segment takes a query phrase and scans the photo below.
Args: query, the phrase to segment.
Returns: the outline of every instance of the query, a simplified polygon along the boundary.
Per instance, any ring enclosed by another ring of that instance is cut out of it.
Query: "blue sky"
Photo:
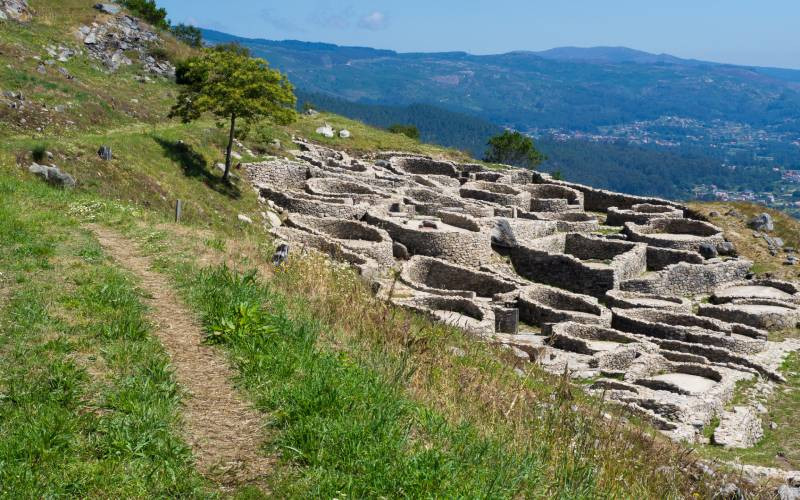
[[[540,50],[560,46],[624,46],[657,53],[665,52],[682,57],[741,64],[800,68],[800,0],[523,0],[294,0],[273,1],[255,0],[156,0],[159,5],[167,8],[173,22],[186,22],[243,36],[273,39],[293,39],[409,51],[465,51],[477,54],[499,53],[514,50]]]

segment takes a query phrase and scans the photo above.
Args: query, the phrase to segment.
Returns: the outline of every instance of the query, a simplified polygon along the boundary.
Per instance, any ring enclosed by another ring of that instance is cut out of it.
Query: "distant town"
[[[702,148],[706,152],[711,151],[722,166],[734,170],[742,168],[760,168],[781,174],[770,191],[723,189],[713,184],[699,184],[692,189],[692,197],[699,200],[742,201],[761,203],[800,217],[800,137],[796,131],[785,131],[796,127],[772,126],[760,129],[747,124],[718,120],[708,122],[677,116],[663,116],[654,120],[636,121],[618,125],[598,127],[596,131],[584,131],[557,129],[535,129],[528,132],[535,137],[547,136],[556,141],[581,140],[593,142],[624,142],[635,144],[689,150]]]

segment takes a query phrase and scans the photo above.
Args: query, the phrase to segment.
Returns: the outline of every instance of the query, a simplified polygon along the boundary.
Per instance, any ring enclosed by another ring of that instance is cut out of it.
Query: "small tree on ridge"
[[[223,179],[229,181],[232,145],[235,135],[237,118],[252,122],[267,117],[278,124],[290,123],[296,116],[294,108],[297,101],[292,86],[285,75],[270,68],[265,60],[250,57],[248,51],[233,47],[224,46],[203,50],[201,54],[182,62],[176,70],[176,80],[183,86],[176,103],[171,109],[170,117],[178,117],[185,123],[193,121],[208,112],[220,119],[229,121],[229,131]]]
[[[528,168],[534,168],[547,158],[534,147],[534,143],[530,137],[524,135],[517,131],[510,131],[506,130],[501,134],[491,138],[488,142],[489,149],[486,154],[484,160],[493,163],[499,163]]]

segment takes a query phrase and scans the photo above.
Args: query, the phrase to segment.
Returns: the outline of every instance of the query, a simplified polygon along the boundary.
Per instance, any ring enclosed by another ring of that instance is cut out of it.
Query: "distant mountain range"
[[[657,55],[621,47],[560,48],[539,52],[513,52],[504,54],[475,56],[462,52],[440,53],[404,53],[360,47],[345,47],[330,44],[241,38],[206,29],[203,36],[212,43],[237,41],[287,74],[298,87],[308,91],[325,93],[356,102],[376,104],[401,105],[425,103],[479,116],[499,125],[525,130],[559,128],[590,131],[598,127],[672,115],[704,121],[721,120],[745,123],[760,127],[776,126],[800,131],[800,70],[738,66],[682,59],[664,54]]]
[[[480,158],[489,137],[508,127],[532,134],[549,159],[541,168],[560,172],[565,178],[619,191],[684,199],[721,191],[759,201],[783,199],[772,206],[788,207],[793,188],[781,184],[784,168],[800,169],[800,70],[740,66],[680,58],[666,54],[654,54],[623,47],[562,47],[539,52],[519,51],[494,55],[473,55],[463,52],[433,53],[406,53],[362,47],[346,47],[323,43],[248,39],[205,29],[204,36],[209,43],[238,42],[286,73],[297,88],[300,101],[383,128],[396,122],[417,125],[423,140],[465,150]]]

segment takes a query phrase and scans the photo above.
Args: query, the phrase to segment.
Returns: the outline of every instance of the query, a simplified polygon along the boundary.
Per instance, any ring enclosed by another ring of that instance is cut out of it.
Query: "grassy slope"
[[[800,250],[800,221],[782,212],[751,203],[731,202],[704,202],[690,204],[690,207],[708,218],[709,221],[723,229],[726,235],[736,246],[739,252],[754,262],[754,273],[761,275],[768,273],[777,278],[796,280],[800,275],[800,267],[783,265],[786,255],[782,252],[776,256],[771,255],[763,238],[754,238],[753,230],[747,227],[747,223],[755,216],[764,212],[768,213],[773,217],[775,229],[770,235],[783,238],[785,245]],[[710,216],[711,212],[716,212],[715,216]]]
[[[67,41],[72,28],[97,16],[87,0],[58,1],[33,1],[40,17],[33,25],[0,29],[0,88],[22,89],[30,103],[75,101],[63,114],[74,126],[54,125],[36,133],[34,119],[24,124],[4,119],[0,124],[13,135],[0,145],[0,176],[6,191],[18,193],[11,206],[30,206],[67,225],[94,218],[126,232],[159,257],[162,269],[172,275],[210,327],[224,319],[237,320],[237,311],[208,297],[211,290],[267,309],[257,322],[280,325],[293,335],[280,341],[287,360],[270,357],[274,339],[267,337],[254,344],[225,343],[257,405],[274,416],[274,445],[286,465],[274,479],[275,490],[288,494],[335,493],[335,489],[357,493],[388,492],[398,486],[420,494],[456,494],[468,485],[506,495],[515,488],[524,494],[558,495],[676,496],[710,491],[714,481],[696,481],[679,470],[692,460],[648,430],[608,424],[598,403],[566,389],[560,380],[534,370],[522,381],[501,354],[441,326],[375,302],[350,272],[330,270],[314,259],[295,259],[286,271],[273,275],[267,264],[271,243],[256,229],[235,223],[238,212],[254,216],[259,210],[255,195],[247,187],[223,188],[213,164],[222,158],[223,135],[209,122],[185,125],[163,121],[174,87],[164,82],[143,85],[135,81],[136,67],[110,76],[82,56],[69,63],[76,80],[65,80],[55,72],[39,75],[31,56],[42,55],[41,44]],[[353,132],[352,140],[335,139],[325,142],[352,150],[401,149],[456,158],[459,154],[365,127],[339,116],[304,117],[290,128],[260,127],[245,140],[254,149],[277,137],[286,145],[291,134],[309,136],[324,121]],[[32,147],[43,142],[55,155],[54,162],[76,175],[80,187],[67,195],[41,185],[25,171]],[[201,264],[222,260],[238,266],[258,267],[269,280],[243,284]],[[189,201],[184,226],[166,225],[175,198]],[[153,493],[172,487],[167,477],[142,485],[129,478],[120,485]],[[117,159],[103,163],[94,154],[101,143],[113,146]],[[51,274],[52,287],[69,289],[68,272]],[[390,456],[403,465],[404,475],[393,479],[387,471]],[[324,444],[308,438],[308,429],[331,429]],[[329,374],[328,378],[309,385],[306,370]],[[84,392],[93,398],[102,398],[102,390],[83,384]],[[466,349],[463,359],[449,355],[453,345]],[[135,459],[125,454],[116,456],[125,469]],[[54,474],[44,486],[65,487]],[[393,411],[396,418],[379,418],[375,410]],[[172,422],[166,407],[162,420],[167,427]],[[428,470],[440,471],[437,479],[424,476]],[[280,391],[264,381],[281,380]],[[80,452],[70,459],[80,465],[84,459]],[[182,469],[190,489],[191,470]],[[505,477],[501,484],[490,484],[493,477]],[[504,456],[524,458],[510,463]],[[367,471],[369,482],[359,479]]]
[[[11,183],[2,178],[0,187],[0,348],[0,495],[12,498],[69,496],[92,497],[192,496],[205,493],[205,484],[193,470],[190,451],[180,436],[179,394],[162,347],[153,339],[134,281],[107,261],[96,241],[73,220],[54,209],[50,202],[60,204],[68,197],[44,185]]]

